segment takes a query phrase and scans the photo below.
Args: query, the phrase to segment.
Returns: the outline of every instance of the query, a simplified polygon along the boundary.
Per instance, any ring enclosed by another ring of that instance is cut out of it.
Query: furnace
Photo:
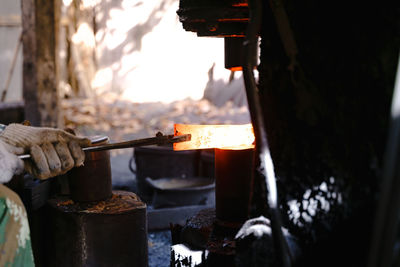
[[[239,226],[248,218],[252,177],[254,170],[254,134],[251,124],[239,125],[188,125],[176,124],[174,132],[177,136],[185,134],[189,134],[193,137],[190,142],[174,143],[174,150],[186,150],[215,148],[215,181],[216,217],[221,224],[233,224],[237,223]]]
[[[188,125],[176,124],[175,129],[175,135],[189,134],[193,136],[192,141],[173,144],[175,150],[187,150],[211,148],[215,148],[215,209],[201,211],[197,215],[190,219],[181,232],[173,232],[174,239],[182,243],[174,245],[172,250],[173,264],[178,264],[186,257],[182,255],[186,251],[186,256],[192,255],[191,249],[207,251],[203,256],[211,266],[229,266],[234,264],[235,250],[235,235],[243,224],[249,217],[249,212],[254,169],[254,134],[251,124],[241,125]],[[185,243],[188,247],[183,249]]]

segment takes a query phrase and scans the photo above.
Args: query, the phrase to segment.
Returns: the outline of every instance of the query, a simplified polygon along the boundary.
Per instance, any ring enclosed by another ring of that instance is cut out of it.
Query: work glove
[[[20,124],[9,124],[0,135],[0,140],[8,146],[7,151],[14,154],[30,153],[32,160],[24,160],[25,170],[34,176],[40,179],[45,179],[65,173],[73,167],[83,165],[85,157],[82,147],[86,147],[90,145],[90,140],[86,138],[80,138],[59,129],[25,126]],[[18,167],[20,163],[15,163]]]
[[[17,154],[21,154],[25,151],[21,148],[14,147],[7,144],[0,140],[0,183],[5,183],[9,182],[14,174],[20,174],[24,169],[24,165],[23,161],[16,156]]]

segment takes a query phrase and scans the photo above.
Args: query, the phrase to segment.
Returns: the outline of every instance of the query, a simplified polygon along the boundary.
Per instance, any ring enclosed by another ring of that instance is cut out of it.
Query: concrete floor
[[[129,162],[133,154],[133,149],[126,149],[119,152],[123,152],[112,156],[111,157],[112,180],[113,188],[117,189],[121,189],[133,192],[136,192],[136,178],[134,174],[130,171],[129,166]]]
[[[170,257],[171,235],[169,229],[168,231],[164,231],[150,232],[148,235],[148,241],[149,263],[149,267],[165,267],[169,266],[170,261]]]

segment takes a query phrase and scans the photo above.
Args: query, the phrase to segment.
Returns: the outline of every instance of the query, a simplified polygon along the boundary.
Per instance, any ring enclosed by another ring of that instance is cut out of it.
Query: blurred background
[[[168,134],[172,133],[174,123],[210,124],[227,123],[249,123],[249,117],[241,72],[234,72],[224,68],[224,38],[198,38],[195,33],[184,31],[176,13],[179,0],[146,1],[136,0],[61,0],[60,24],[57,33],[56,73],[58,77],[57,87],[60,100],[60,118],[58,124],[72,128],[85,135],[107,135],[114,141],[152,136],[158,131]],[[22,84],[21,1],[3,0],[0,14],[0,93],[6,92],[4,102],[17,102],[22,100]],[[123,183],[133,178],[128,170],[126,159],[119,158],[115,160],[118,155],[131,155],[131,150],[112,151],[114,164],[123,164],[115,168],[114,183]]]

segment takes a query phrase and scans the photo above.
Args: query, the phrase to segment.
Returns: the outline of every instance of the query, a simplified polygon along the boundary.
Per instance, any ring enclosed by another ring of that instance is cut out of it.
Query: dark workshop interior
[[[17,193],[22,200],[28,215],[35,266],[76,266],[195,267],[322,266],[377,267],[400,266],[400,159],[400,6],[383,2],[369,3],[278,0],[153,0],[2,0],[0,12],[0,124],[30,122],[32,126],[71,129],[78,135],[88,137],[93,143],[85,153],[85,166],[72,168],[67,174],[43,180],[26,173],[16,175],[5,185]]]

